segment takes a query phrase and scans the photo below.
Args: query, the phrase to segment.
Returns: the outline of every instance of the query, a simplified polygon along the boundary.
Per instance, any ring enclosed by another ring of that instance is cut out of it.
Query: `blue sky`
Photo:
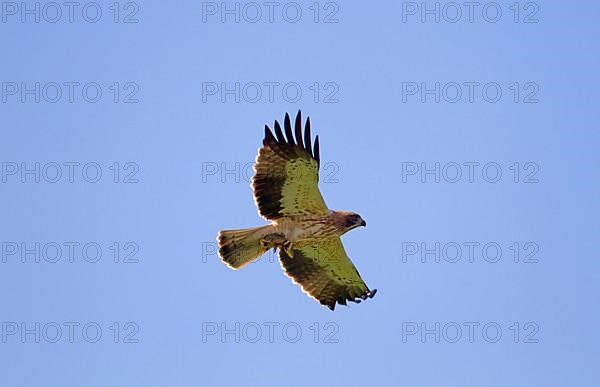
[[[77,3],[73,9],[47,2],[2,3],[1,119],[1,320],[0,355],[4,384],[14,386],[235,386],[375,385],[386,386],[592,386],[597,379],[598,347],[598,181],[598,5],[594,2],[480,2],[471,9],[448,2],[398,2],[372,4],[318,3],[241,3],[149,2],[137,3]],[[284,274],[271,254],[234,273],[213,254],[217,230],[261,225],[249,188],[249,167],[262,140],[263,126],[299,109],[311,118],[313,131],[321,139],[321,190],[330,208],[358,211],[369,224],[342,237],[346,249],[369,286],[380,290],[374,299],[331,312],[306,296]]]

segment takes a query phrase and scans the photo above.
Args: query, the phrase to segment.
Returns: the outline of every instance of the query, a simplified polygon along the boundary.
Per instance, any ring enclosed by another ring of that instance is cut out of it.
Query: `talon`
[[[261,243],[263,247],[267,249],[272,248],[277,248],[283,246],[285,247],[285,242],[289,243],[290,242],[286,241],[285,236],[283,233],[273,233],[266,235],[261,239]]]

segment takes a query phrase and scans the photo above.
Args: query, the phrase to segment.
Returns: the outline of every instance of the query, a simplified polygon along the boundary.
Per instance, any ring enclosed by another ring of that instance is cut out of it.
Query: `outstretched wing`
[[[286,112],[284,123],[285,137],[278,122],[274,124],[276,138],[267,125],[265,128],[265,136],[254,166],[255,174],[252,181],[252,187],[260,215],[267,219],[275,220],[282,217],[306,214],[323,214],[329,211],[318,188],[319,150],[319,141],[317,135],[314,145],[314,150],[311,146],[310,119],[307,119],[303,137],[301,114],[299,110],[295,122],[295,139],[292,130],[289,116]]]
[[[372,298],[377,290],[370,291],[346,253],[340,238],[325,238],[320,244],[296,249],[292,248],[291,255],[282,249],[279,253],[280,262],[286,273],[293,281],[301,286],[304,292],[324,305],[334,310],[336,302],[345,306],[347,301],[359,302],[363,299]]]

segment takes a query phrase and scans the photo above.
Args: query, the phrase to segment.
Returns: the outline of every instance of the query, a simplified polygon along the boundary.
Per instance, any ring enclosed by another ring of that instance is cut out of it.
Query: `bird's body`
[[[335,211],[328,209],[318,189],[318,172],[320,161],[318,135],[315,139],[314,149],[311,145],[310,119],[306,124],[303,137],[301,125],[301,115],[299,111],[295,123],[295,139],[288,114],[284,121],[285,137],[279,124],[275,121],[276,138],[269,128],[265,126],[265,137],[254,167],[256,173],[252,181],[255,199],[260,215],[269,220],[272,224],[248,229],[220,231],[218,237],[220,258],[231,268],[238,269],[273,248],[278,249],[281,263],[287,275],[308,294],[333,310],[337,303],[345,305],[347,301],[359,302],[363,299],[374,297],[376,290],[369,290],[345,252],[340,237],[355,227],[366,226],[366,222],[357,214],[349,211]]]
[[[317,214],[313,215],[303,215],[291,218],[287,218],[276,220],[272,222],[273,232],[285,235],[285,239],[294,247],[300,248],[320,241],[327,238],[332,238],[339,237],[347,231],[335,223],[335,216],[333,211],[326,215]]]

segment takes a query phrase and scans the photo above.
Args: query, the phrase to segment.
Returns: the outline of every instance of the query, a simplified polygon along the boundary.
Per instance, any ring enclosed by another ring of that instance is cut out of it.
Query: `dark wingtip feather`
[[[319,140],[319,136],[317,135],[315,139],[314,148],[314,157],[318,164],[319,166],[320,164],[320,157]]]
[[[377,289],[369,290],[368,289],[359,297],[363,300],[366,300],[370,298],[373,298],[377,292]],[[360,303],[361,300],[357,298],[355,302]]]
[[[275,133],[277,137],[278,142],[282,143],[282,144],[286,143],[286,141],[284,136],[280,125],[278,121],[276,120],[274,125],[275,129]]]
[[[312,156],[311,136],[310,129],[311,127],[310,122],[310,118],[307,118],[307,121],[305,125],[304,139],[304,143],[306,151]]]
[[[275,142],[276,140],[273,134],[270,129],[266,124],[265,126],[265,136],[263,142],[264,143],[268,143]]]
[[[274,132],[265,124],[265,137],[262,143],[268,144],[273,148],[285,155],[285,157],[306,157],[300,150],[302,149],[311,157],[317,161],[317,164],[320,168],[320,154],[319,137],[315,136],[314,146],[312,145],[310,116],[306,118],[304,133],[302,133],[302,119],[301,110],[298,110],[294,124],[294,129],[292,129],[290,117],[288,113],[285,114],[283,131],[281,126],[276,119],[274,123]]]
[[[288,144],[293,146],[294,145],[295,145],[294,139],[291,126],[290,118],[288,113],[286,113],[284,121],[284,126],[285,132],[287,139]]]
[[[305,148],[304,147],[302,136],[302,127],[301,112],[299,109],[295,120],[295,128],[296,142],[301,148]]]

